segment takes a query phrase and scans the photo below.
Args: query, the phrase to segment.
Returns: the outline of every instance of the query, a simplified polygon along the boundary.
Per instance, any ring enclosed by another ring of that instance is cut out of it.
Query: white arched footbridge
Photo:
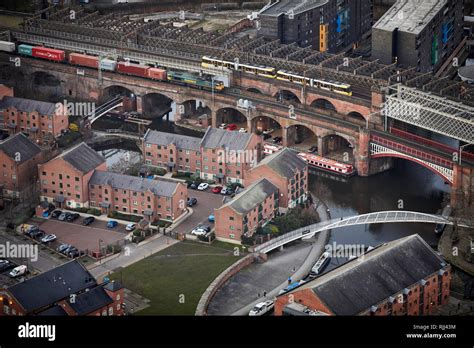
[[[307,226],[296,230],[271,240],[255,247],[253,251],[257,253],[267,253],[288,243],[301,239],[308,239],[314,237],[315,234],[325,230],[361,225],[372,224],[395,223],[420,223],[439,224],[454,225],[454,219],[447,219],[441,216],[423,213],[406,211],[383,211],[349,217],[341,219],[334,219]],[[465,227],[471,226],[458,222],[458,226]]]

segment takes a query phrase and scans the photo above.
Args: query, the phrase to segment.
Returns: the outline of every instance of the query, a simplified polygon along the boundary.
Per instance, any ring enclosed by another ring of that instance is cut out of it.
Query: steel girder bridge
[[[284,245],[300,239],[306,240],[312,238],[318,233],[327,230],[362,225],[373,224],[396,223],[420,223],[454,225],[456,222],[459,227],[466,227],[470,228],[470,226],[464,223],[455,221],[454,219],[447,219],[441,216],[423,213],[407,211],[382,211],[339,219],[335,219],[304,227],[281,236],[253,248],[253,252],[258,253],[267,253]]]

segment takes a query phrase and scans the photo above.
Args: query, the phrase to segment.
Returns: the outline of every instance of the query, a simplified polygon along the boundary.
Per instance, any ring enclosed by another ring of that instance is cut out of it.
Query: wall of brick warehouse
[[[288,304],[292,302],[300,304],[308,307],[308,308],[326,313],[329,315],[334,315],[330,310],[316,295],[311,289],[306,289],[294,292],[290,294],[281,296],[278,297],[275,303],[275,307],[274,316],[283,316],[283,308]]]

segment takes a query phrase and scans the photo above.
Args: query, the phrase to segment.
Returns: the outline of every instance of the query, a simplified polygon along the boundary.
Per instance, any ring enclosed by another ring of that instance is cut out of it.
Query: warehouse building
[[[296,43],[301,47],[311,47],[322,52],[336,53],[357,43],[362,38],[363,34],[370,31],[373,19],[373,0],[280,0],[268,5],[259,12],[260,26],[259,34],[274,40],[278,39],[284,44]]]
[[[437,71],[461,42],[463,33],[463,1],[443,0],[428,0],[424,1],[412,0],[400,0],[373,26],[372,39],[372,58],[380,60],[381,63],[389,64],[396,61],[402,65],[416,67],[419,72]]]

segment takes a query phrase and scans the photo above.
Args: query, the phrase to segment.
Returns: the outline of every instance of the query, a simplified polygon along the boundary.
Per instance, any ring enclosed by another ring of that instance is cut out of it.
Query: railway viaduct
[[[99,103],[113,96],[117,88],[126,89],[135,97],[137,110],[142,111],[145,99],[152,95],[158,95],[169,101],[174,101],[183,114],[177,113],[176,118],[184,117],[188,109],[195,106],[198,101],[209,110],[214,128],[220,124],[223,110],[232,110],[245,116],[248,130],[255,131],[257,122],[263,118],[275,120],[281,127],[284,145],[290,146],[297,128],[304,128],[315,136],[319,151],[323,152],[326,148],[337,147],[337,139],[342,139],[351,145],[354,163],[360,176],[368,176],[390,168],[394,157],[402,158],[421,164],[439,175],[452,185],[452,204],[457,205],[471,205],[474,189],[474,169],[472,165],[454,163],[450,157],[453,154],[440,154],[418,144],[410,144],[410,149],[404,152],[407,146],[396,142],[377,143],[373,133],[381,134],[384,129],[384,120],[380,113],[384,99],[383,92],[373,89],[370,98],[353,97],[338,95],[323,90],[307,89],[301,86],[281,81],[269,83],[268,79],[246,74],[234,73],[232,81],[232,88],[228,88],[222,93],[213,93],[184,86],[110,73],[104,73],[100,81],[97,71],[85,68],[79,76],[77,67],[25,58],[17,82],[18,86],[31,84],[38,74],[47,74],[61,82],[55,89],[67,92],[70,99],[90,101]],[[238,107],[238,102],[243,99],[249,101],[255,106],[244,110]],[[277,100],[280,94],[291,95],[291,100]],[[291,105],[294,111],[290,114]]]

